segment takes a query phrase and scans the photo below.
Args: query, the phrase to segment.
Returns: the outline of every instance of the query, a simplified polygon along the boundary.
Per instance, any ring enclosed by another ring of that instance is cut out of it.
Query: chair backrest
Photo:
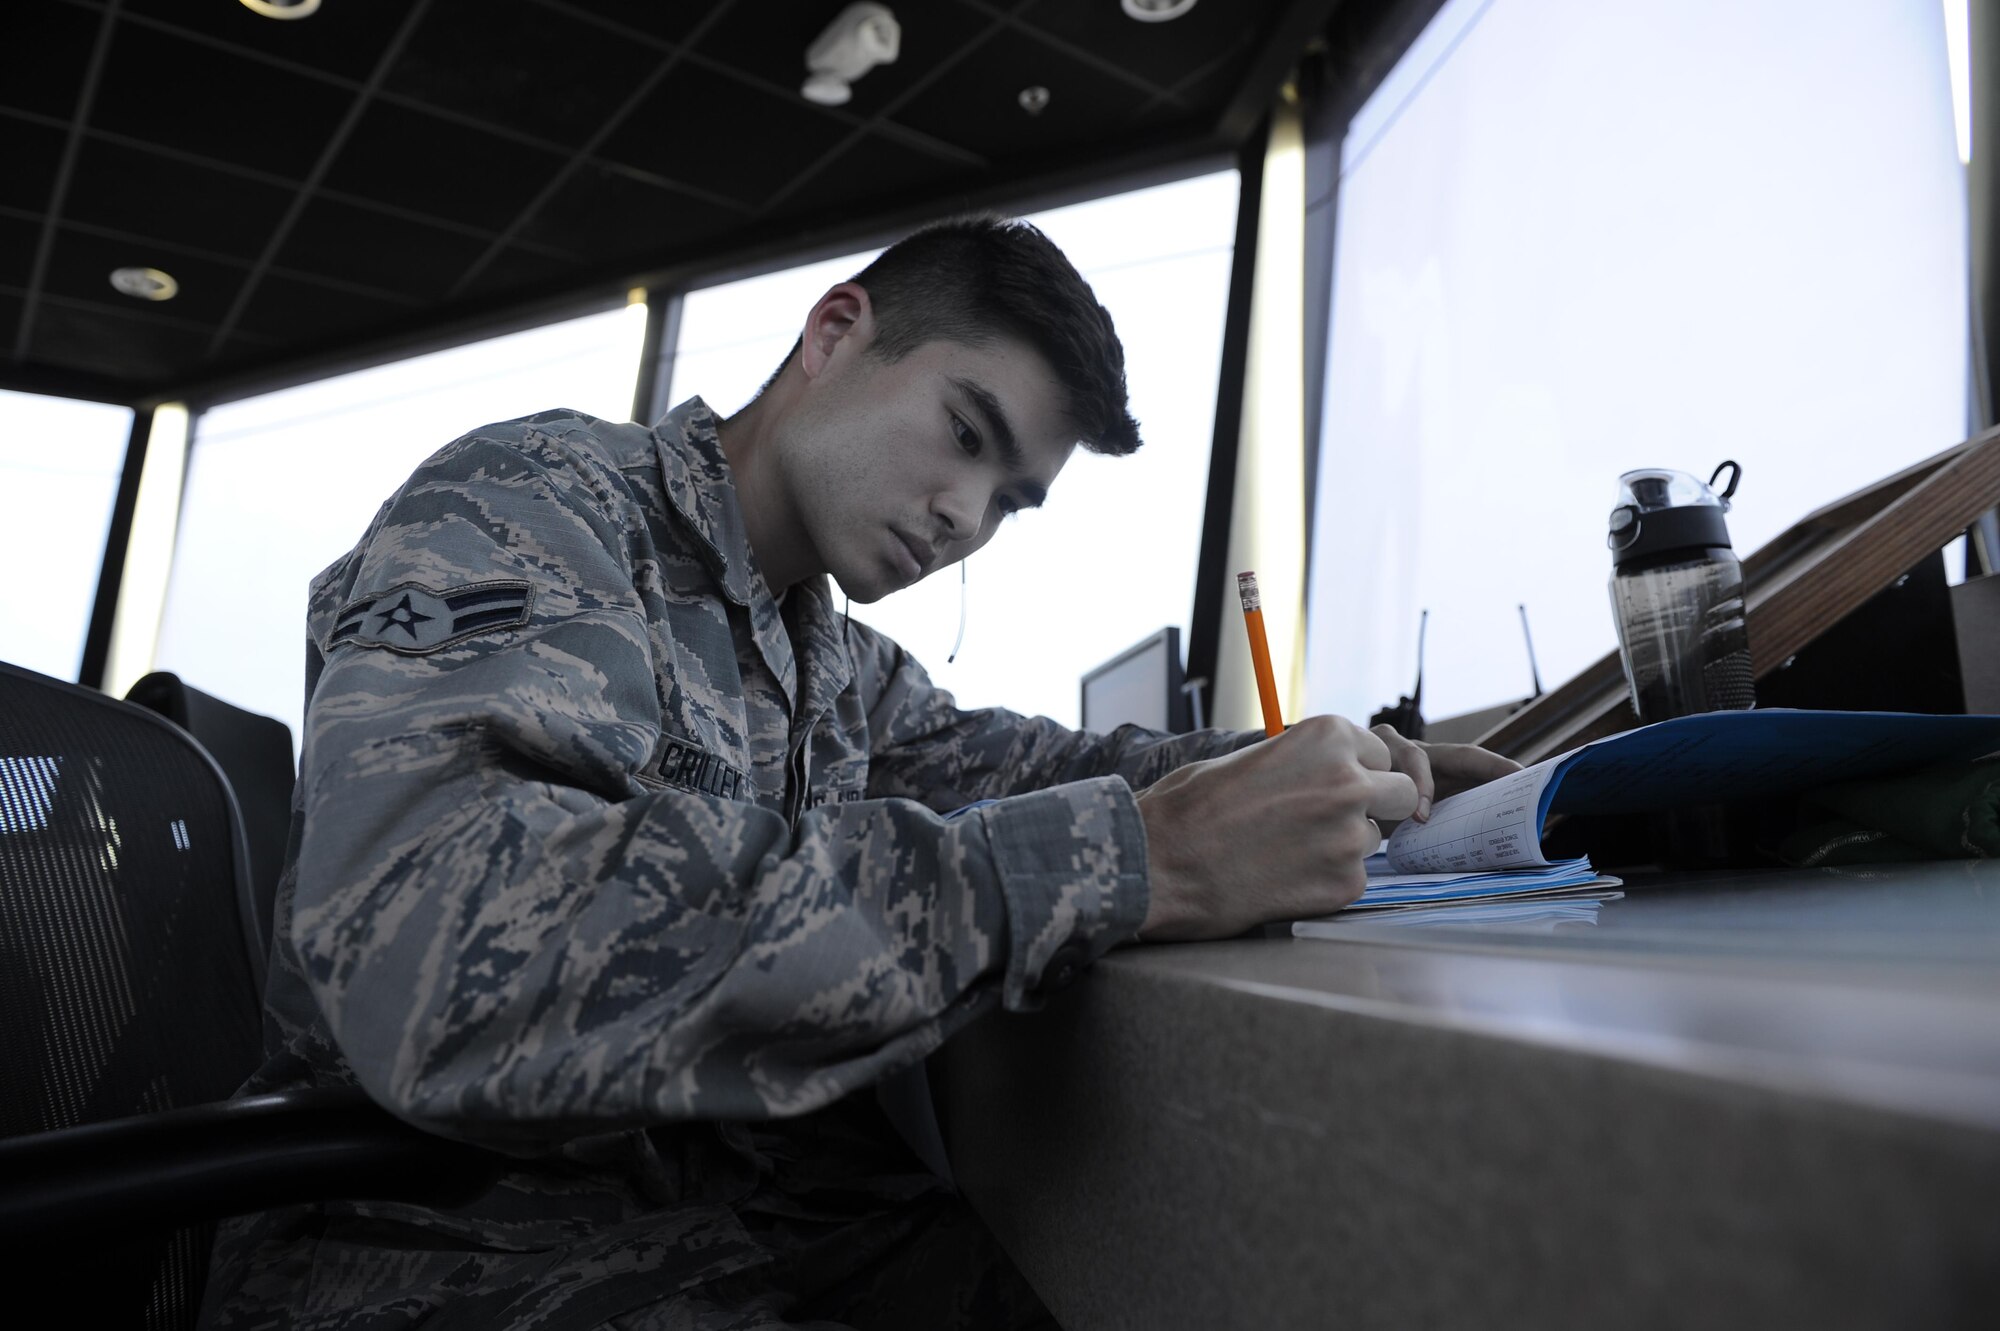
[[[217,766],[189,736],[146,709],[10,665],[0,664],[0,1137],[62,1128],[227,1098],[260,1062],[260,1003],[238,890],[248,855],[231,791]],[[207,1232],[183,1231],[94,1265],[89,1297],[95,1309],[118,1304],[128,1320],[159,1328],[191,1324],[210,1248]]]
[[[171,672],[152,672],[135,683],[125,697],[158,713],[188,732],[220,766],[237,801],[248,846],[249,872],[242,880],[245,906],[257,927],[252,970],[261,984],[270,942],[276,889],[284,866],[296,773],[290,728],[278,720],[237,707],[189,685]]]

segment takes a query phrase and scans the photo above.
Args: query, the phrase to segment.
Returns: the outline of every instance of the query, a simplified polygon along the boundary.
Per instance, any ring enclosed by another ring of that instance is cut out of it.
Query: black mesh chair
[[[221,769],[236,800],[244,832],[248,872],[240,880],[245,909],[255,926],[253,972],[261,984],[263,963],[269,949],[273,904],[286,850],[295,773],[291,731],[279,720],[242,709],[190,686],[173,673],[161,671],[143,676],[127,693],[125,698],[165,717],[193,737]]]
[[[322,1197],[414,1198],[444,1204],[473,1197],[496,1176],[502,1158],[417,1131],[351,1091],[228,1098],[260,1062],[261,1001],[252,970],[263,944],[239,889],[249,858],[234,797],[218,766],[186,733],[149,710],[0,663],[0,1263],[56,1294],[72,1319],[94,1327],[193,1325],[216,1218]]]

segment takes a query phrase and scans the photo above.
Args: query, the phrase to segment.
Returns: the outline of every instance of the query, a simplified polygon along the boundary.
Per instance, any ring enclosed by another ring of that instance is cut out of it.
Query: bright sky
[[[0,565],[10,571],[0,592],[0,660],[72,682],[77,677],[133,414],[128,408],[0,390]]]
[[[1429,608],[1424,710],[1432,719],[1526,695],[1531,684],[1516,604],[1527,604],[1543,682],[1556,685],[1614,647],[1604,530],[1620,471],[1664,466],[1706,476],[1726,457],[1744,468],[1729,525],[1739,554],[1754,550],[1810,510],[1964,439],[1967,431],[1965,180],[1957,157],[1942,15],[1935,0],[1452,0],[1353,124],[1345,148],[1308,652],[1312,706],[1360,718],[1412,688],[1419,610]]]

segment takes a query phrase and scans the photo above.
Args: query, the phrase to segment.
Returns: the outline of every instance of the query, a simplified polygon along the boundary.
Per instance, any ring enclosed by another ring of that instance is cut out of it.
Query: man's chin
[[[859,567],[843,571],[837,567],[828,567],[828,574],[846,597],[855,603],[871,604],[923,581],[930,574],[920,570],[917,576],[906,581],[904,571],[888,561],[863,559],[857,561]]]
[[[872,604],[901,588],[886,580],[876,577],[863,579],[844,576],[836,572],[832,576],[844,597],[853,603]]]

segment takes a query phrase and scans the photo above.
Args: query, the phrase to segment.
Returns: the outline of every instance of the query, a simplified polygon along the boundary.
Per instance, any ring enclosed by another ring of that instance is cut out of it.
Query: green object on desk
[[[1805,867],[1903,860],[2000,857],[2000,757],[1935,767],[1895,777],[1850,781],[1825,787],[1800,797],[1800,829],[1785,840],[1779,851],[1785,861]]]

